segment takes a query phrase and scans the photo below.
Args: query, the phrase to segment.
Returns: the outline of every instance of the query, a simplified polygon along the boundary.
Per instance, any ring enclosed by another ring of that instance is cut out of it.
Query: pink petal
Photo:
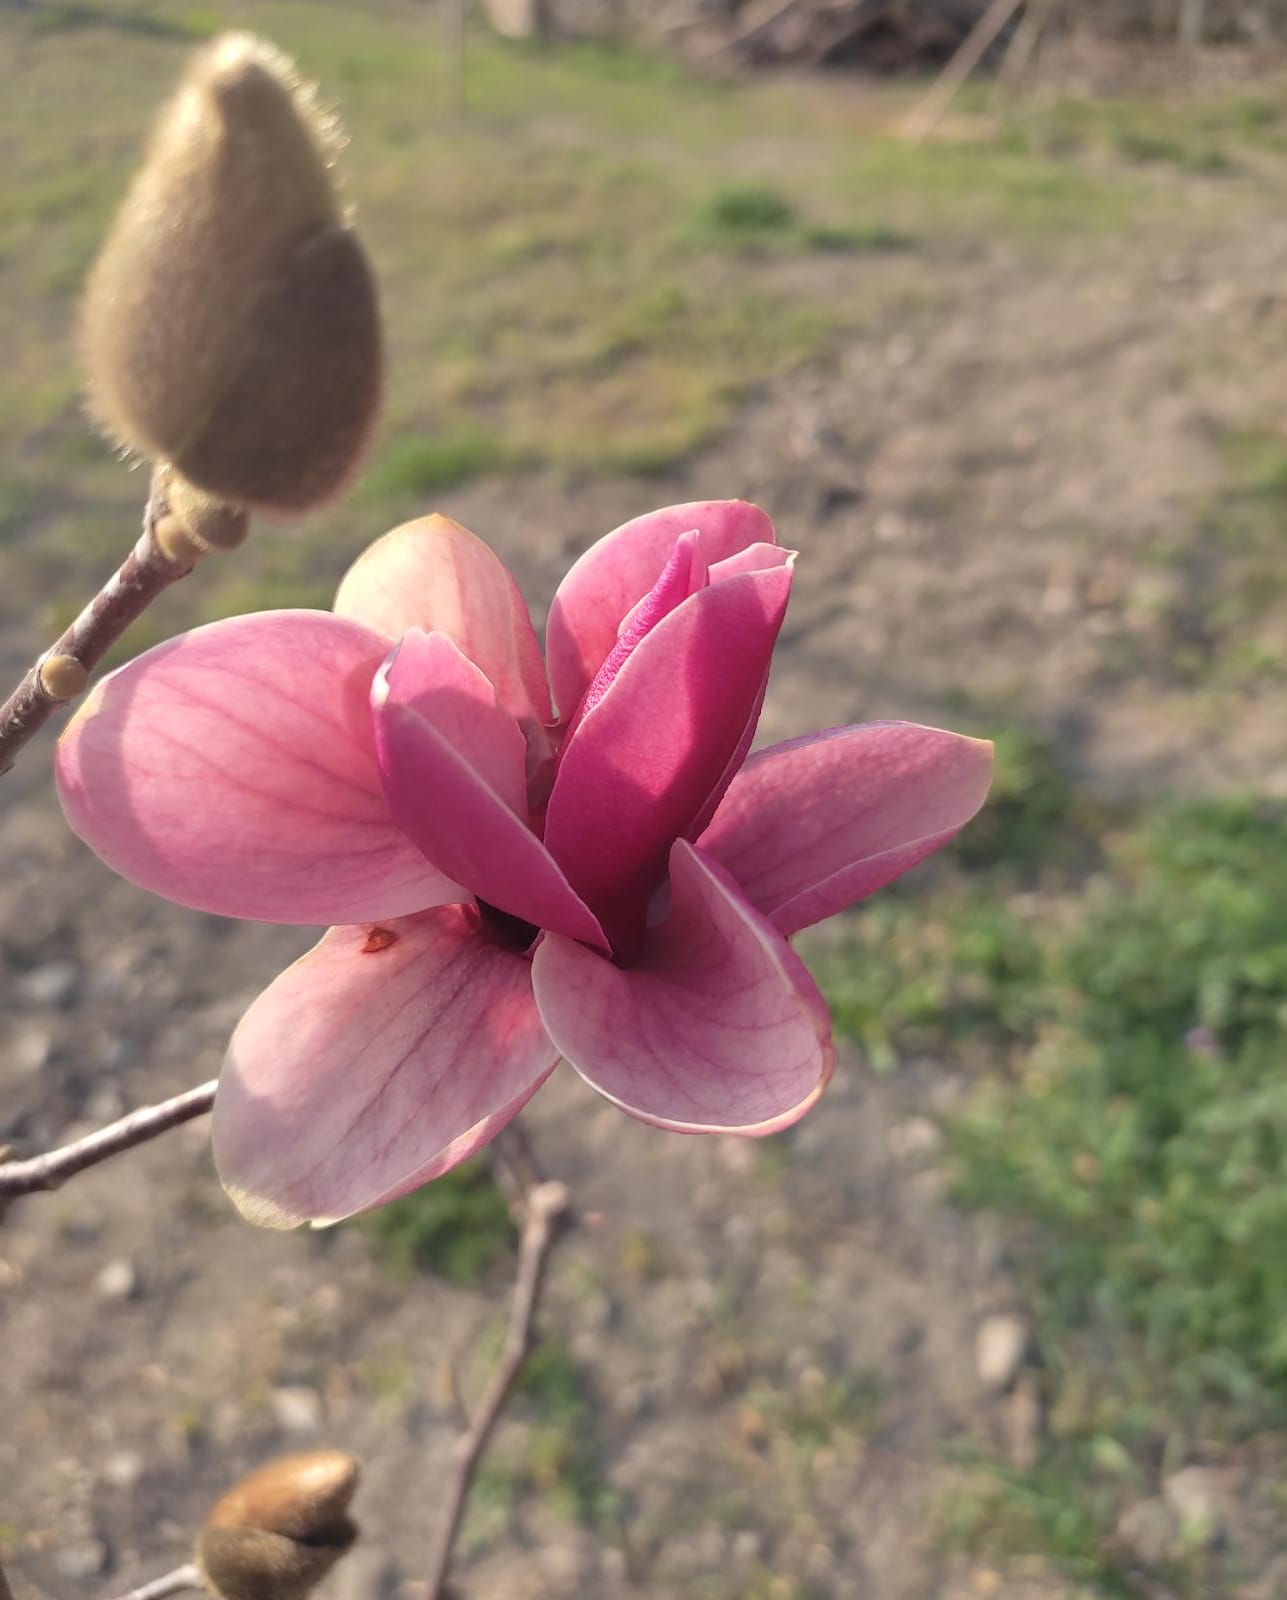
[[[140,656],[99,683],[66,730],[56,755],[59,791],[69,824],[115,871],[145,888],[198,910],[261,920],[327,924],[396,916],[465,898],[459,886],[435,870],[391,818],[381,788],[368,695],[388,643],[359,624],[323,612],[283,611],[242,616],[191,631]]]
[[[240,1209],[252,1222],[277,1227],[333,1220],[376,1206],[435,1178],[485,1145],[519,1111],[558,1061],[532,1002],[529,962],[501,949],[479,932],[476,912],[452,906],[376,927],[336,928],[270,985],[245,1014],[231,1041],[215,1103],[213,1141],[219,1176]]]
[[[695,532],[680,535],[670,558],[654,586],[638,603],[623,622],[617,639],[588,687],[564,733],[564,740],[569,740],[580,722],[600,701],[635,648],[659,622],[686,599],[706,586],[708,575]]]
[[[979,810],[990,786],[993,764],[991,743],[909,723],[889,722],[841,728],[788,741],[753,756],[733,781],[698,844],[731,873],[747,897],[786,937],[875,892],[948,842]]]
[[[433,515],[403,525],[375,541],[351,567],[339,586],[334,605],[335,613],[355,618],[394,640],[413,628],[446,633],[495,686],[499,698],[531,739],[551,721],[549,693],[539,647],[524,600],[508,569],[482,540],[446,516]]]
[[[599,703],[586,715],[564,748],[546,816],[545,842],[578,894],[594,910],[619,956],[628,961],[640,935],[647,900],[663,877],[669,848],[715,801],[762,693],[772,649],[789,597],[791,566],[775,565],[767,570],[742,574],[698,592],[669,614],[638,644]]]
[[[589,684],[617,640],[620,624],[632,607],[652,589],[683,533],[698,530],[705,562],[716,563],[753,543],[775,543],[772,523],[761,509],[741,501],[694,502],[666,508],[629,521],[591,546],[568,571],[554,599],[547,628],[547,651],[550,679],[561,718],[569,721]]]
[[[429,722],[510,810],[527,817],[523,737],[512,714],[501,704],[494,686],[448,635],[413,629],[404,637],[384,665],[373,686],[374,703],[405,706]],[[438,798],[431,792],[414,796],[418,809],[433,813]]]
[[[500,705],[488,681],[445,634],[429,634],[411,632],[376,681],[372,701],[384,788],[391,815],[433,864],[492,906],[538,928],[550,928],[606,949],[602,930],[528,822],[523,779],[523,741],[509,712]]]
[[[793,1124],[816,1102],[835,1066],[827,1010],[808,973],[780,935],[742,899],[726,874],[681,840],[670,855],[671,909],[666,923],[649,930],[639,961],[625,970],[568,940],[550,936],[535,950],[532,981],[542,1020],[554,1044],[590,1085],[642,1121],[680,1132],[726,1131],[762,1136]]]

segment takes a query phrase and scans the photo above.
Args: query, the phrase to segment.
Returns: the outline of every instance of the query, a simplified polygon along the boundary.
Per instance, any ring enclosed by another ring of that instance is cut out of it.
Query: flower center
[[[507,950],[520,954],[529,950],[539,934],[539,928],[478,898],[477,905],[483,931],[497,944]]]

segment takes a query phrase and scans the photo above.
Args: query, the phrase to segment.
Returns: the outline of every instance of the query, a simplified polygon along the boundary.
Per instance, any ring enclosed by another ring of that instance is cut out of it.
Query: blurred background
[[[975,0],[489,4],[456,33],[454,7],[401,0],[7,1],[0,27],[0,665],[15,678],[130,547],[146,487],[89,429],[77,400],[76,295],[152,117],[195,44],[230,25],[262,30],[319,80],[351,135],[345,182],[383,286],[393,368],[384,431],[362,479],[339,508],[215,558],[148,612],[129,648],[245,608],[324,604],[355,553],[397,521],[439,508],[489,539],[518,573],[538,621],[567,562],[609,527],[656,504],[716,495],[758,499],[802,558],[762,729],[767,739],[857,718],[914,717],[998,740],[996,798],[948,855],[804,944],[844,1040],[838,1079],[799,1130],[758,1143],[662,1136],[621,1116],[565,1074],[536,1101],[528,1124],[545,1163],[600,1220],[562,1247],[545,1309],[546,1339],[483,1471],[467,1525],[458,1589],[476,1600],[641,1596],[712,1600],[1287,1596],[1287,852],[1287,294],[1287,8],[1273,0],[1027,0],[955,97],[926,114],[925,93],[984,11]],[[363,1544],[328,1583],[333,1600],[415,1600],[460,1390],[475,1394],[497,1352],[514,1239],[486,1166],[470,1168],[362,1222],[285,1237],[247,1229],[221,1196],[199,1124],[13,1209],[0,1232],[0,1548],[20,1595],[99,1596],[175,1564],[211,1495],[270,1452],[327,1442],[364,1458]],[[31,749],[0,795],[0,1135],[32,1151],[212,1075],[240,1010],[313,936],[183,913],[118,882],[67,834],[50,789],[48,737]]]

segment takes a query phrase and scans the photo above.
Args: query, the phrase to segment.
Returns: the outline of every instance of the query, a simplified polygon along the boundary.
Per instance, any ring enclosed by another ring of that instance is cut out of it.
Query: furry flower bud
[[[91,403],[107,429],[133,449],[173,465],[175,474],[213,502],[283,513],[303,510],[333,495],[352,473],[375,420],[381,384],[380,330],[375,285],[363,249],[343,217],[330,168],[339,139],[288,61],[270,46],[248,34],[229,34],[202,51],[157,124],[148,153],[90,276],[81,321]]]
[[[347,1512],[358,1480],[358,1466],[352,1457],[337,1451],[317,1451],[280,1458],[249,1474],[214,1505],[196,1541],[196,1561],[206,1586],[221,1600],[297,1600],[308,1593],[352,1545],[358,1532]]]

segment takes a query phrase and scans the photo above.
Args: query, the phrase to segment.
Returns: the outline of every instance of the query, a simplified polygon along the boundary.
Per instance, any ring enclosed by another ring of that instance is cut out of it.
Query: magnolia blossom
[[[595,1090],[641,1121],[676,1131],[763,1135],[793,1124],[818,1100],[835,1062],[827,1007],[788,939],[886,884],[949,840],[981,806],[991,777],[990,744],[905,722],[872,723],[813,734],[749,755],[794,564],[763,512],[739,501],[670,507],[621,526],[582,555],[561,583],[550,612],[544,661],[524,603],[508,570],[482,541],[443,517],[409,523],[375,542],[342,580],[332,613],[292,609],[247,615],[199,628],[149,651],[99,683],[59,744],[58,784],[70,825],[121,875],[180,904],[227,916],[334,926],[251,1005],[232,1038],[215,1105],[214,1150],[222,1180],[247,1217],[272,1226],[333,1219],[380,1204],[441,1174],[496,1136],[564,1057]]]

